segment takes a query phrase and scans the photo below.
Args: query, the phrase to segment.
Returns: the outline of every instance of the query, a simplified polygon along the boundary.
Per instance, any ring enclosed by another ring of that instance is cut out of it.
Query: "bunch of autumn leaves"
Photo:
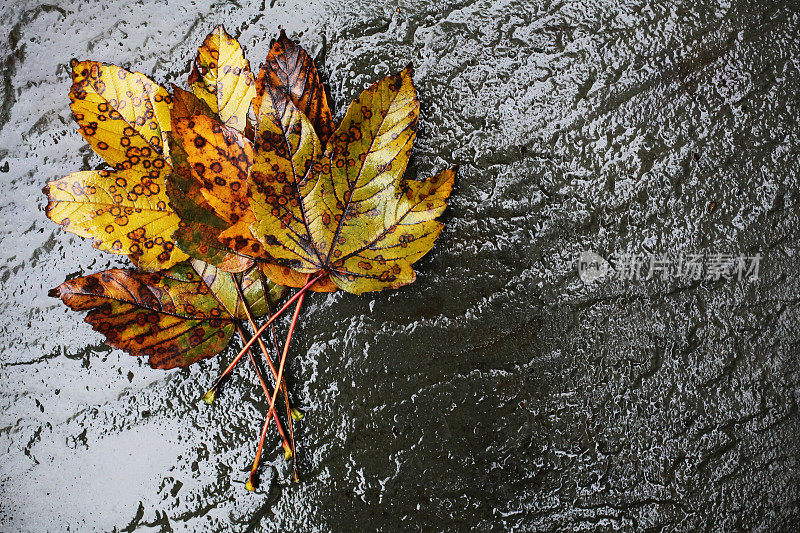
[[[171,93],[140,73],[92,61],[72,62],[71,107],[83,137],[109,165],[107,169],[77,172],[47,184],[47,216],[71,233],[94,239],[96,248],[128,256],[139,269],[113,269],[67,281],[51,292],[74,310],[89,310],[86,321],[106,337],[109,343],[134,355],[148,356],[151,367],[176,368],[222,352],[236,331],[245,345],[204,398],[210,404],[223,380],[246,353],[270,402],[248,486],[251,490],[269,423],[274,419],[287,457],[294,457],[293,421],[300,413],[291,408],[283,373],[287,352],[306,290],[328,292],[340,289],[353,293],[400,287],[415,280],[412,264],[431,249],[443,226],[436,219],[444,210],[454,182],[454,169],[421,181],[403,179],[414,139],[420,110],[409,67],[368,87],[350,106],[335,130],[328,100],[312,58],[282,32],[255,78],[239,43],[220,26],[208,35],[193,62],[187,91],[173,85]],[[273,329],[271,349],[260,337],[289,306],[296,305],[282,348]],[[257,342],[270,369],[272,390],[250,348]],[[274,408],[279,389],[285,400],[285,425]],[[287,287],[300,289],[277,310],[275,305]],[[240,324],[245,320],[256,333],[249,339]],[[281,355],[277,366],[269,352]],[[259,326],[257,318],[270,316]]]

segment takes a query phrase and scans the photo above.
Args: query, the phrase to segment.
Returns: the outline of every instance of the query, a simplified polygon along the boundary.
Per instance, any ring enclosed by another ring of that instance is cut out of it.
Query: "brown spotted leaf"
[[[398,287],[415,281],[415,274],[411,265],[431,249],[443,226],[436,219],[444,210],[454,182],[455,170],[447,170],[424,181],[405,180],[403,176],[416,134],[419,106],[409,67],[398,74],[387,77],[364,91],[350,106],[343,120],[321,153],[316,150],[318,141],[300,116],[281,139],[275,132],[264,136],[265,126],[261,122],[256,140],[255,161],[249,187],[251,208],[256,218],[250,230],[264,243],[265,255],[273,258],[278,265],[294,271],[294,279],[324,270],[338,288],[355,293]],[[280,283],[292,285],[287,278]]]
[[[93,238],[95,247],[102,250],[129,256],[136,265],[145,270],[159,270],[168,268],[188,257],[173,244],[172,236],[180,223],[179,217],[168,204],[168,198],[164,188],[164,173],[166,167],[145,169],[143,165],[138,164],[127,170],[107,170],[76,172],[65,177],[48,183],[44,190],[49,200],[46,209],[47,216],[67,231],[83,237]],[[164,163],[162,159],[157,158],[150,163]]]
[[[213,112],[217,114],[222,122],[241,131],[246,128],[246,119],[252,100],[255,95],[255,81],[248,62],[238,41],[229,35],[222,26],[218,26],[206,38],[199,50],[190,74],[189,83],[195,95],[206,103]]]
[[[277,282],[288,286],[297,287],[304,285],[306,276],[285,266],[297,260],[298,254],[302,257],[316,256],[313,244],[306,239],[307,234],[298,184],[308,178],[312,166],[321,153],[320,143],[308,118],[289,100],[279,101],[280,110],[276,109],[272,98],[264,98],[259,106],[258,127],[255,137],[254,160],[250,170],[249,201],[250,214],[220,234],[219,240],[225,247],[258,261],[266,275]],[[271,211],[273,218],[279,218],[287,230],[287,238],[280,247],[271,247],[271,253],[265,252],[263,243],[252,235],[261,230],[253,225],[254,219],[262,218],[259,213],[265,210]],[[333,292],[336,288],[327,277],[312,285],[312,291]]]
[[[234,224],[249,214],[249,203],[247,197],[247,188],[248,178],[253,159],[252,146],[241,132],[205,115],[197,115],[175,120],[174,135],[185,151],[186,161],[198,184],[200,192],[217,215],[230,224]]]
[[[147,356],[152,367],[165,369],[186,366],[201,359],[215,355],[225,348],[235,328],[234,318],[244,318],[244,310],[230,275],[200,261],[183,262],[166,271],[155,273],[126,269],[115,269],[70,280],[50,291],[50,296],[58,297],[73,310],[89,310],[85,321],[106,337],[109,344],[137,356]],[[265,314],[268,309],[264,288],[256,271],[244,277],[242,284],[250,310],[258,316]],[[281,288],[269,283],[266,294],[272,302],[280,296]]]
[[[265,235],[271,233],[274,226],[280,226],[280,242],[270,248],[270,257],[289,263],[299,260],[318,264],[320,260],[313,244],[308,238],[307,225],[300,186],[310,178],[314,165],[322,153],[320,143],[308,118],[290,101],[282,102],[282,110],[277,113],[270,99],[264,99],[258,116],[259,124],[255,140],[254,161],[251,171],[249,192],[251,209],[258,223],[251,226],[254,235]],[[223,234],[223,238],[236,237],[235,228]],[[246,232],[250,227],[239,225],[240,232]]]
[[[275,259],[265,254],[263,244],[251,234],[250,227],[255,219],[249,205],[247,177],[252,167],[248,158],[252,157],[252,148],[240,133],[201,113],[190,117],[178,117],[173,113],[173,128],[170,144],[172,148],[174,171],[168,179],[168,190],[173,206],[184,222],[173,236],[179,247],[191,256],[210,263],[224,270],[235,272],[247,269],[256,261],[270,279],[290,281],[302,285],[304,277],[273,264]],[[335,286],[321,279],[311,290],[320,291],[335,291]],[[313,132],[306,118],[295,109],[294,117],[305,121],[307,132]],[[283,127],[278,123],[278,138],[283,139]],[[176,102],[186,98],[175,93]],[[270,165],[268,176],[275,175]],[[284,164],[291,167],[291,161]]]
[[[253,103],[256,116],[268,116],[271,112],[279,121],[285,112],[286,102],[290,102],[306,116],[316,132],[322,144],[325,144],[333,131],[333,123],[326,93],[313,60],[302,47],[287,37],[282,29],[279,39],[273,43],[265,64],[261,67],[256,84],[256,94]],[[269,100],[269,109],[261,110],[263,99]]]
[[[166,179],[166,188],[170,201],[170,205],[181,218],[181,223],[173,235],[173,239],[181,250],[194,258],[202,260],[228,272],[241,272],[253,265],[252,260],[224,247],[219,240],[219,234],[230,226],[229,222],[218,216],[202,192],[203,183],[191,166],[182,137],[171,132],[169,136],[169,144],[172,156],[173,171]],[[173,125],[178,121],[200,115],[215,117],[206,104],[190,93],[173,86],[173,98],[174,102],[172,115]]]
[[[70,92],[71,106],[81,133],[95,150],[114,168],[110,170],[76,172],[47,184],[45,191],[49,200],[46,210],[47,216],[68,231],[84,237],[91,237],[99,249],[130,256],[134,263],[145,270],[158,270],[168,268],[188,257],[174,246],[171,236],[179,224],[179,218],[170,207],[165,189],[164,176],[171,171],[164,140],[171,129],[169,118],[171,98],[166,91],[141,74],[129,72],[116,66],[87,61],[73,61],[73,84]]]
[[[80,131],[95,151],[111,165],[120,170],[136,163],[138,159],[165,155],[165,134],[170,128],[170,113],[171,97],[164,89],[142,74],[130,72],[117,66],[91,61],[72,61],[73,84],[69,94],[73,114],[80,127]]]

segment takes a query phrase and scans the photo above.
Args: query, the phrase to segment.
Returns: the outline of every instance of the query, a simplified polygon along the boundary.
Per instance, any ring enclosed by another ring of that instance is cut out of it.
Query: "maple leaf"
[[[254,235],[262,245],[265,273],[277,282],[296,287],[302,286],[308,275],[323,272],[335,287],[354,293],[394,288],[413,282],[416,275],[411,265],[431,249],[443,226],[436,218],[443,212],[454,183],[455,170],[447,170],[423,181],[407,180],[403,178],[415,137],[420,104],[413,85],[411,66],[399,73],[389,76],[367,88],[349,107],[342,121],[323,149],[308,118],[290,101],[283,101],[283,113],[260,108],[248,193],[250,206],[256,221],[246,227],[240,222],[220,234],[220,241],[235,249],[238,243],[249,243]],[[258,255],[251,243],[247,253]]]
[[[179,225],[179,217],[168,204],[164,178],[171,170],[164,140],[171,127],[169,118],[171,99],[167,91],[142,74],[130,72],[122,68],[91,61],[73,61],[73,83],[70,93],[71,107],[81,133],[94,149],[113,169],[77,172],[47,184],[44,190],[49,200],[46,210],[47,216],[68,231],[84,237],[93,237],[95,248],[119,254],[129,255],[136,265],[148,271],[168,268],[189,257],[175,246],[170,236]]]
[[[330,108],[325,90],[313,60],[302,47],[287,37],[285,31],[281,30],[280,36],[272,45],[265,64],[261,66],[256,85],[256,95],[253,101],[254,113],[262,119],[271,118],[275,121],[279,121],[285,112],[285,103],[290,100],[297,109],[307,117],[317,133],[321,143],[325,143],[333,131],[333,123]],[[261,111],[262,101],[269,107]],[[280,124],[276,122],[275,126],[280,128]]]
[[[73,310],[90,310],[85,321],[106,337],[109,344],[137,356],[148,356],[150,367],[165,369],[185,366],[218,353],[226,347],[235,329],[234,319],[243,319],[245,314],[232,277],[228,274],[200,261],[194,260],[181,263],[167,270],[153,273],[130,269],[113,269],[67,281],[49,292],[50,296],[59,298]],[[263,316],[270,309],[266,300],[275,301],[282,295],[283,288],[272,283],[267,283],[266,299],[262,277],[254,270],[243,277],[242,286],[249,310],[253,316]]]
[[[232,178],[237,179],[240,171],[247,173],[250,158],[247,153],[231,154],[232,159],[221,160],[218,152],[210,153],[202,148],[213,146],[203,138],[194,136],[186,147],[183,135],[188,123],[206,119],[205,127],[206,135],[213,135],[213,127],[225,132],[229,137],[238,139],[242,147],[246,142],[238,131],[214,119],[216,115],[206,104],[191,93],[173,86],[172,132],[168,135],[174,171],[166,178],[167,192],[172,206],[181,218],[181,224],[172,236],[181,249],[190,256],[204,261],[229,272],[240,272],[252,266],[253,260],[243,255],[227,249],[218,240],[219,234],[231,225],[230,212],[225,219],[218,215],[212,206],[209,198],[221,209],[221,201],[213,192],[243,201],[240,212],[246,211],[247,201],[245,192],[237,195],[232,186],[246,190],[246,173],[243,181],[231,181],[228,172],[236,168]],[[246,162],[237,161],[235,155],[246,155]],[[214,182],[212,176],[217,177],[224,186]],[[213,142],[222,141],[214,134]],[[235,165],[243,165],[246,170],[241,170]]]
[[[238,41],[229,35],[221,24],[209,34],[200,48],[193,65],[189,80],[193,93],[207,104],[211,110],[226,124],[243,131],[246,126],[246,119],[255,91],[255,81],[248,62]]]
[[[250,209],[247,180],[254,161],[251,147],[246,136],[218,121],[213,110],[185,91],[173,86],[174,105],[170,140],[175,171],[168,179],[168,191],[176,209],[184,220],[190,219],[193,223],[177,230],[174,237],[182,251],[229,271],[245,268],[258,261],[267,276],[279,283],[290,280],[292,286],[301,286],[305,276],[273,263],[264,254],[263,245],[249,233],[249,226],[256,220]],[[326,94],[313,61],[303,49],[282,32],[280,38],[274,42],[258,77],[253,105],[262,130],[268,130],[278,136],[292,135],[287,128],[294,127],[288,112],[295,117],[310,115],[317,133],[325,138],[332,133],[332,118]],[[239,225],[245,230],[233,239],[217,239],[226,227]],[[325,278],[311,288],[316,291],[331,291],[337,288]]]
[[[73,62],[72,109],[81,133],[110,167],[75,173],[48,183],[47,216],[77,235],[93,238],[97,248],[129,256],[141,270],[114,269],[64,282],[50,293],[73,309],[89,311],[85,319],[113,345],[135,355],[148,356],[152,367],[173,369],[219,353],[237,330],[245,345],[203,398],[211,401],[225,378],[254,343],[258,341],[277,385],[271,393],[251,352],[250,357],[270,405],[247,486],[252,491],[269,421],[274,418],[287,458],[294,456],[293,416],[282,372],[306,290],[362,292],[399,287],[415,280],[412,264],[429,251],[444,227],[439,220],[453,187],[455,168],[419,182],[403,178],[416,135],[420,107],[409,67],[370,86],[352,103],[335,131],[329,101],[312,58],[282,30],[255,79],[240,44],[219,25],[207,36],[191,66],[190,93],[172,85],[172,95],[142,74],[93,61]],[[260,336],[290,305],[295,305],[277,371]],[[283,285],[301,288],[259,327],[253,319],[270,310],[269,301],[282,295]],[[279,390],[283,391],[291,441],[286,436],[274,407]],[[257,334],[247,341],[238,321],[246,318]]]

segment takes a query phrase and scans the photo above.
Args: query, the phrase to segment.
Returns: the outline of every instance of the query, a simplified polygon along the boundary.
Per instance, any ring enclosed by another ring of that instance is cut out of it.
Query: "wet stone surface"
[[[0,275],[4,296],[0,303],[0,529],[7,531],[107,530],[235,530],[346,531],[351,529],[521,531],[792,531],[800,519],[800,491],[798,182],[800,178],[800,15],[795,2],[662,2],[536,1],[251,3],[63,1],[48,5],[22,0],[2,10],[0,109]],[[189,60],[207,32],[219,22],[239,38],[257,67],[282,26],[318,59],[334,99],[336,117],[367,83],[414,62],[423,115],[410,175],[424,177],[454,162],[461,165],[445,231],[431,254],[419,263],[419,281],[401,290],[363,295],[311,296],[287,366],[295,398],[306,414],[298,433],[303,481],[294,485],[274,439],[266,452],[262,493],[250,494],[243,487],[266,404],[244,366],[212,409],[197,400],[235,349],[183,371],[162,372],[103,344],[101,337],[46,292],[66,277],[126,264],[46,220],[41,189],[47,180],[101,164],[77,132],[68,107],[70,58],[102,60],[142,71],[161,83],[186,81]],[[623,280],[612,273],[589,285],[580,280],[575,264],[585,249],[609,259],[616,253],[661,254],[700,253],[761,254],[760,281]]]

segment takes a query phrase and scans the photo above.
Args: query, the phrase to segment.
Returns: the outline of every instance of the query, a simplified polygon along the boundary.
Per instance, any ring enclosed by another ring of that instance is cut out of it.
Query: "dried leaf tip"
[[[297,47],[301,49],[299,50],[305,54],[308,53],[299,46],[298,42],[288,37],[286,32],[283,28],[277,40],[273,39],[271,43],[271,47],[278,43],[285,48],[290,47]]]

